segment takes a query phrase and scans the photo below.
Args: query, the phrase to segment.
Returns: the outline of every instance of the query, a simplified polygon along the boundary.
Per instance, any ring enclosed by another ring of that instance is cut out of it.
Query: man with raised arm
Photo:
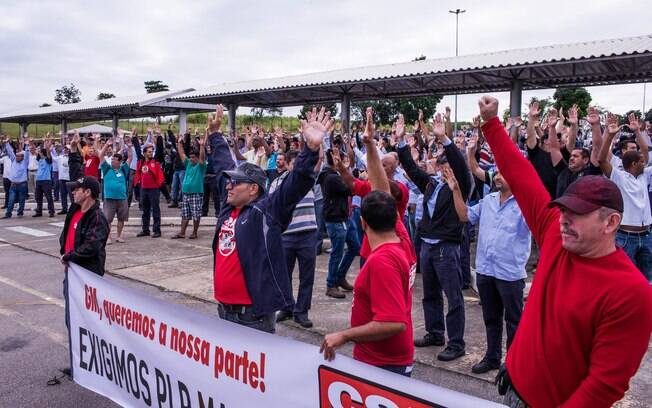
[[[30,154],[30,150],[26,146],[30,143],[26,133],[25,136],[21,142],[19,147],[15,153],[10,143],[8,137],[4,142],[5,150],[11,162],[11,170],[8,177],[11,182],[9,193],[9,199],[3,219],[11,218],[15,203],[18,202],[18,207],[17,216],[22,217],[24,212],[25,202],[28,190],[28,169]]]
[[[306,146],[296,159],[293,167],[282,184],[270,195],[265,192],[267,176],[264,170],[251,163],[244,163],[235,169],[228,144],[220,130],[224,112],[222,106],[218,105],[215,117],[208,116],[209,140],[217,174],[224,173],[228,193],[220,211],[212,247],[214,252],[214,295],[218,303],[218,313],[221,318],[242,325],[271,333],[275,332],[275,312],[291,309],[293,305],[292,290],[289,279],[281,235],[291,222],[294,209],[315,183],[315,170],[324,134],[330,121],[323,108],[317,113],[316,109],[311,112],[307,121],[302,122],[302,133]]]
[[[601,176],[585,176],[569,186],[563,196],[552,202],[550,195],[538,177],[534,168],[519,152],[509,138],[498,118],[498,100],[486,95],[479,102],[480,112],[484,122],[482,129],[494,153],[497,165],[508,184],[541,251],[536,275],[517,331],[506,358],[506,370],[501,370],[498,378],[499,392],[505,393],[505,403],[510,406],[607,407],[622,398],[647,349],[652,329],[652,289],[623,251],[615,246],[615,236],[622,218],[623,200],[617,185]]]
[[[421,239],[420,264],[423,282],[424,294],[423,303],[426,333],[424,337],[415,341],[415,346],[443,346],[445,342],[444,333],[448,331],[448,343],[443,351],[438,354],[437,358],[442,361],[450,361],[465,355],[464,329],[465,325],[465,317],[460,256],[460,246],[464,224],[460,220],[455,208],[453,192],[439,175],[433,176],[420,169],[413,160],[410,149],[403,137],[399,134],[398,153],[400,162],[409,177],[424,195],[423,206],[423,217],[418,227]],[[459,184],[463,199],[468,199],[471,187],[470,174],[462,154],[446,134],[441,115],[437,114],[433,121],[433,132],[438,141],[442,143],[444,154],[440,158],[444,167],[450,166]],[[442,290],[448,301],[448,311],[444,320],[444,306]]]
[[[179,233],[172,237],[174,239],[181,239],[185,238],[186,230],[190,220],[193,219],[193,231],[189,238],[192,239],[197,239],[201,216],[204,192],[204,177],[207,171],[206,156],[206,135],[199,140],[199,152],[192,150],[186,155],[181,136],[177,141],[177,146],[179,158],[185,165],[184,175],[182,183],[181,225]]]
[[[365,231],[366,251],[364,255],[367,259],[355,281],[353,304],[351,314],[351,328],[326,335],[320,350],[328,361],[333,359],[337,348],[348,342],[355,342],[353,354],[354,359],[406,376],[411,376],[414,350],[411,314],[412,288],[414,282],[416,259],[410,238],[401,220],[396,201],[391,192],[390,183],[375,146],[372,110],[368,108],[366,114],[367,122],[362,140],[368,150],[367,163],[370,190],[361,202],[361,221]],[[397,123],[397,132],[405,133],[402,115]]]
[[[647,142],[642,142],[641,151],[633,150],[625,152],[622,156],[622,169],[613,166],[608,158],[611,145],[615,136],[620,130],[617,117],[609,113],[607,117],[607,125],[605,129],[604,144],[600,151],[598,160],[605,175],[611,179],[619,188],[623,198],[624,206],[622,220],[616,235],[616,245],[624,250],[627,255],[643,274],[648,281],[652,284],[652,236],[650,235],[652,226],[652,217],[648,192],[652,171],[652,167],[647,167],[648,157],[648,151]],[[635,132],[640,129],[639,120],[631,113],[629,120],[629,127]]]

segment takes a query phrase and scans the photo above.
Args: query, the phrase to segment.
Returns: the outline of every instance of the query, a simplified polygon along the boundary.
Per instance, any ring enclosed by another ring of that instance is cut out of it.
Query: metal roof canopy
[[[0,122],[9,122],[25,124],[59,124],[63,121],[70,122],[109,120],[119,118],[126,119],[153,116],[177,115],[181,112],[205,112],[213,110],[214,106],[197,103],[193,103],[178,101],[169,101],[170,98],[195,90],[191,88],[180,91],[170,91],[133,96],[120,97],[103,100],[60,105],[5,113],[0,115]]]
[[[418,96],[509,91],[521,93],[519,89],[537,89],[573,86],[590,86],[645,82],[652,79],[652,34],[644,36],[510,50],[481,54],[339,70],[301,75],[217,85],[178,96],[172,99],[197,102],[256,107],[281,106],[293,106],[311,103],[341,102],[346,96],[351,100],[366,100],[378,98],[397,98]]]

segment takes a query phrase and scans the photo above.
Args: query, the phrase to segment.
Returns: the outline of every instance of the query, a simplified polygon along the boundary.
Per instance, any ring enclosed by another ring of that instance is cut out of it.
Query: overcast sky
[[[641,0],[618,1],[594,0],[588,3],[576,1],[430,1],[188,1],[42,1],[34,2],[2,0],[0,4],[0,113],[53,102],[55,89],[72,82],[81,90],[83,101],[94,100],[100,91],[122,96],[144,93],[143,82],[147,80],[163,80],[172,90],[192,87],[198,89],[213,84],[369,65],[409,61],[419,55],[435,58],[455,55],[455,17],[447,10],[460,8],[468,10],[460,16],[459,54],[470,54],[509,49],[650,34],[649,2]],[[617,112],[643,108],[643,84],[589,88],[595,103]],[[466,119],[477,112],[477,95],[459,96],[459,120]],[[524,92],[524,101],[533,96],[551,96],[552,91]],[[647,88],[647,110],[652,106],[652,85]],[[498,94],[503,108],[508,105],[508,94]],[[453,103],[452,97],[445,97],[440,108]]]

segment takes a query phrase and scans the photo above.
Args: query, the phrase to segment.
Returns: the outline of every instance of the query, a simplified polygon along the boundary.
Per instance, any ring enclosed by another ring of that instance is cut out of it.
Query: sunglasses
[[[227,179],[226,180],[226,185],[234,186],[242,184],[252,184],[250,181],[246,180],[236,180],[229,178]]]

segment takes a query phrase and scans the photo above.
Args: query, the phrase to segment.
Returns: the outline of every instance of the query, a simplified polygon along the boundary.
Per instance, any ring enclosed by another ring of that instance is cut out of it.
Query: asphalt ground
[[[63,378],[58,386],[45,385],[63,367],[67,366],[67,337],[63,320],[63,309],[55,303],[62,302],[61,283],[63,269],[58,260],[58,238],[63,226],[64,216],[32,218],[33,211],[27,210],[24,217],[0,221],[0,350],[0,406],[111,406],[111,402]],[[210,313],[215,313],[215,304],[212,295],[212,256],[210,248],[214,226],[214,217],[204,218],[198,240],[173,240],[169,238],[178,231],[178,209],[169,209],[162,200],[163,238],[135,238],[140,229],[140,213],[136,204],[131,207],[130,221],[125,228],[126,244],[116,243],[107,247],[107,279],[119,279],[123,283],[165,300],[186,305]],[[481,359],[484,352],[485,338],[479,298],[469,289],[465,294],[467,355],[453,362],[443,363],[435,358],[441,347],[416,348],[414,377],[451,389],[494,401],[501,401],[492,383],[495,371],[482,375],[470,373],[471,366]],[[349,327],[351,295],[341,301],[324,296],[328,254],[318,256],[310,317],[316,325],[311,329],[303,329],[292,321],[277,325],[277,334],[316,345],[320,344],[323,334]],[[630,383],[630,390],[618,406],[627,407],[649,407],[652,400],[652,358],[648,352],[637,374]],[[424,334],[421,281],[416,279],[413,298],[413,319],[415,338]],[[357,259],[348,276],[352,282],[359,269]],[[340,351],[350,356],[351,346]],[[294,282],[296,294],[298,272],[296,270]],[[36,205],[28,201],[27,208],[31,209]]]

